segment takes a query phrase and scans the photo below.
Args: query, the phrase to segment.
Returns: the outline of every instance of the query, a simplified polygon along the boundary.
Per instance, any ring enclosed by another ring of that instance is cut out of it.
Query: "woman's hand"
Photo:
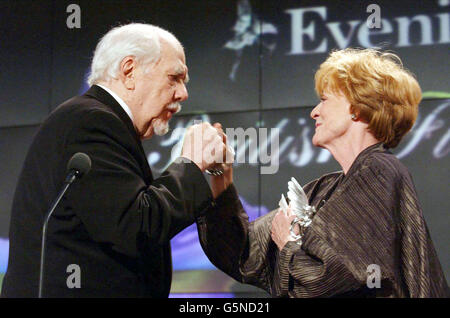
[[[280,208],[272,221],[272,225],[271,234],[272,239],[275,243],[280,251],[281,251],[287,242],[296,240],[290,235],[291,222],[295,219],[295,215],[293,215],[289,207],[286,216]]]

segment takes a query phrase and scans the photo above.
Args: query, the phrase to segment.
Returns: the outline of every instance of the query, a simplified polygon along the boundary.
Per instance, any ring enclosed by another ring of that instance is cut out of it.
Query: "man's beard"
[[[169,130],[169,124],[167,120],[159,119],[161,118],[157,118],[153,120],[153,130],[156,135],[161,136],[165,135]]]
[[[153,121],[153,130],[156,135],[161,136],[165,135],[169,130],[169,120],[161,118],[155,118]],[[174,113],[178,113],[181,109],[181,105],[178,103],[171,103],[166,109],[170,111],[174,111]]]

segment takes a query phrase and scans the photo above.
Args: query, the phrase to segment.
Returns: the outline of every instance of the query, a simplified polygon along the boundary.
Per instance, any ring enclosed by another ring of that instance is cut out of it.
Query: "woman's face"
[[[312,119],[316,120],[315,127],[315,133],[312,139],[312,143],[316,146],[326,148],[330,145],[335,144],[341,139],[348,137],[349,129],[352,123],[350,111],[350,104],[344,94],[337,94],[325,91],[322,95],[320,103],[313,109],[310,115]]]

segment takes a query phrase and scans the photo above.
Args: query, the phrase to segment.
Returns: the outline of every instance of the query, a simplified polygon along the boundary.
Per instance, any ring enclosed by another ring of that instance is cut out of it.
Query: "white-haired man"
[[[64,181],[67,163],[73,154],[84,151],[92,160],[92,168],[88,174],[72,185],[54,212],[48,226],[46,255],[42,296],[47,297],[167,297],[170,290],[171,270],[170,238],[191,224],[214,203],[210,188],[202,172],[221,160],[219,150],[214,160],[205,160],[191,149],[220,149],[226,154],[223,133],[207,123],[190,127],[184,142],[181,160],[174,163],[158,178],[154,180],[140,141],[155,134],[162,135],[168,131],[168,122],[174,113],[180,110],[180,103],[189,97],[185,85],[188,80],[188,71],[182,46],[172,34],[155,26],[144,24],[130,24],[112,29],[99,42],[94,54],[89,82],[92,86],[84,95],[72,98],[58,107],[42,125],[29,150],[17,187],[13,204],[10,229],[10,251],[8,269],[4,279],[2,297],[38,297],[41,231],[44,216]],[[192,136],[204,136],[199,139]]]

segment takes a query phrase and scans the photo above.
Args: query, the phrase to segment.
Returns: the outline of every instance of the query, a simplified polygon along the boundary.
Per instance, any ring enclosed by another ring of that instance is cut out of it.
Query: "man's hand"
[[[227,153],[226,162],[213,167],[215,168],[223,170],[223,174],[219,176],[211,176],[211,185],[212,189],[213,197],[216,198],[226,189],[227,189],[229,185],[233,183],[233,173],[232,164],[234,160],[234,152],[229,145],[227,148]],[[216,123],[212,126],[223,136],[223,141],[227,146],[227,136],[223,132],[222,127],[220,123]]]
[[[184,138],[183,147],[181,156],[186,158],[192,161],[200,168],[202,172],[217,165],[225,162],[227,150],[222,131],[215,128],[205,121],[204,123],[194,125],[188,128]]]

